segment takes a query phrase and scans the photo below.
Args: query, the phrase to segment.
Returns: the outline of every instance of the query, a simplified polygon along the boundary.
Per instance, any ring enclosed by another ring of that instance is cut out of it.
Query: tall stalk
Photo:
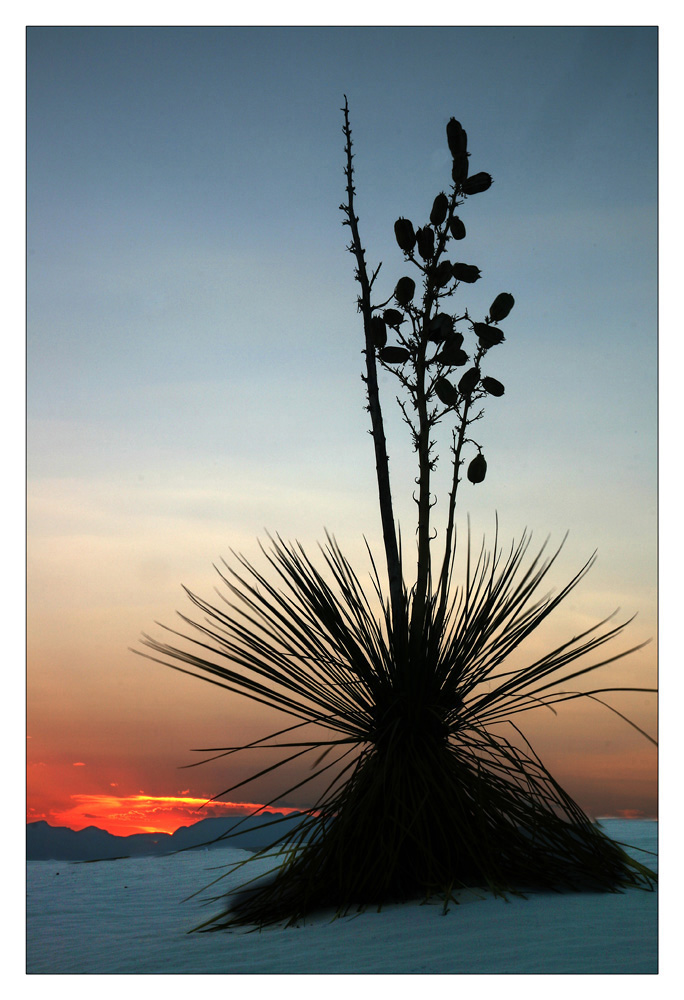
[[[491,187],[491,175],[482,172],[468,177],[467,134],[453,117],[447,125],[447,139],[452,156],[452,184],[448,195],[441,191],[434,200],[429,222],[415,231],[411,222],[401,216],[395,224],[395,236],[407,262],[419,270],[423,287],[421,297],[416,297],[416,283],[411,277],[401,277],[389,298],[378,307],[371,303],[371,290],[380,268],[369,279],[355,215],[350,126],[346,97],[344,111],[346,146],[347,203],[341,206],[353,233],[349,249],[357,259],[356,278],[361,285],[359,308],[363,315],[367,372],[365,377],[375,446],[379,493],[394,622],[406,620],[413,661],[419,661],[424,640],[429,602],[436,600],[441,618],[448,602],[449,570],[453,556],[456,500],[465,446],[473,443],[479,452],[468,467],[468,477],[473,484],[483,481],[487,466],[480,446],[466,435],[471,425],[484,414],[476,404],[489,396],[501,396],[505,389],[499,381],[481,373],[480,366],[488,350],[505,340],[502,331],[491,325],[506,317],[515,303],[509,292],[497,296],[483,322],[473,322],[467,311],[458,316],[443,311],[443,301],[453,296],[462,283],[471,284],[480,279],[480,269],[472,264],[453,263],[444,256],[449,241],[461,241],[466,234],[464,225],[455,212],[471,196]],[[377,380],[376,360],[398,379],[405,393],[398,400],[418,458],[417,492],[417,564],[409,611],[404,600],[389,481],[389,471]],[[446,418],[455,420],[452,451],[453,459],[452,485],[448,500],[444,550],[437,579],[433,582],[432,545],[437,535],[431,525],[431,511],[437,500],[431,492],[431,479],[438,460],[432,435],[437,424]],[[465,334],[456,329],[459,323],[468,323],[477,341],[470,356],[462,348]],[[472,365],[455,385],[449,380],[456,369],[466,365],[470,357]],[[396,333],[397,346],[387,346],[388,327]],[[392,299],[402,309],[384,308]]]
[[[426,606],[431,574],[431,544],[432,540],[431,519],[431,474],[435,466],[434,443],[429,437],[436,422],[435,415],[429,412],[431,386],[429,380],[429,361],[427,354],[430,331],[441,298],[437,268],[448,238],[448,227],[457,202],[455,189],[451,193],[444,226],[441,231],[437,231],[432,263],[421,264],[416,258],[413,250],[407,251],[407,256],[424,274],[424,295],[419,313],[414,320],[418,336],[417,350],[412,358],[415,376],[410,387],[412,403],[417,415],[417,426],[414,435],[419,467],[418,483],[417,568],[412,607],[410,629],[412,648],[418,655],[424,632]]]
[[[401,565],[393,508],[386,440],[377,379],[376,348],[372,319],[371,290],[379,269],[369,279],[354,206],[353,163],[352,142],[347,99],[345,94],[344,115],[344,126],[346,163],[345,168],[347,201],[340,206],[346,217],[343,224],[349,225],[352,239],[348,249],[356,258],[355,278],[361,284],[361,293],[358,299],[358,305],[363,317],[365,340],[366,373],[365,380],[375,453],[377,482],[384,545],[386,557],[393,626],[396,635],[403,634],[405,619],[405,606]]]

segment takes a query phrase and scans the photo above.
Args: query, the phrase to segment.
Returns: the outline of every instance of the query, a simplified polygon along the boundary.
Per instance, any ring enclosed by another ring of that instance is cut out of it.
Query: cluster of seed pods
[[[389,366],[402,366],[415,360],[415,349],[407,338],[401,338],[406,346],[387,345],[388,329],[399,333],[407,311],[420,331],[421,344],[435,344],[437,352],[426,363],[440,365],[439,373],[429,389],[447,409],[453,409],[477,392],[500,398],[505,392],[503,384],[495,378],[481,375],[479,364],[487,350],[504,342],[504,333],[496,324],[507,317],[514,305],[514,297],[508,292],[500,293],[493,301],[484,322],[473,322],[465,314],[479,345],[476,363],[464,372],[456,385],[453,381],[453,369],[467,365],[469,356],[463,348],[464,335],[455,329],[456,317],[440,311],[430,316],[433,307],[438,308],[439,298],[450,293],[450,282],[473,284],[482,276],[476,265],[460,262],[453,263],[442,256],[450,240],[460,241],[466,237],[465,224],[453,211],[468,196],[486,191],[492,184],[491,174],[482,172],[469,176],[467,134],[456,118],[451,118],[446,128],[448,145],[452,156],[452,184],[451,197],[441,191],[434,199],[428,224],[416,229],[408,218],[400,217],[394,224],[395,238],[406,259],[415,264],[425,276],[426,295],[421,306],[415,305],[416,283],[412,277],[402,276],[395,286],[393,297],[398,308],[388,308],[372,318],[372,336],[380,361]],[[468,468],[467,475],[472,484],[482,482],[486,473],[486,461],[480,449]]]

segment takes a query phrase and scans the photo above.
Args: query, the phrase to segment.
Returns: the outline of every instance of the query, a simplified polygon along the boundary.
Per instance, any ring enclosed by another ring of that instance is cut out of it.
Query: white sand
[[[461,903],[442,916],[442,905],[404,904],[331,921],[332,914],[319,915],[294,928],[275,927],[259,932],[187,933],[188,929],[217,910],[196,899],[180,902],[216,876],[216,868],[245,854],[228,848],[222,851],[196,852],[161,858],[141,858],[89,864],[49,861],[28,863],[27,966],[28,974],[228,974],[232,975],[351,974],[653,974],[657,972],[657,893],[632,890],[619,894],[537,894],[507,902],[486,894],[462,893]],[[650,851],[656,851],[657,823],[613,820],[603,822],[609,835]],[[656,860],[636,852],[638,858],[654,865]]]

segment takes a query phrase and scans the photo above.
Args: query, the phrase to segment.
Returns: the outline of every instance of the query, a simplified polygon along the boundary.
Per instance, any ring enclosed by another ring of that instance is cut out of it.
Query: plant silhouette
[[[496,293],[487,315],[473,320],[466,309],[447,310],[455,295],[482,278],[478,266],[446,257],[467,235],[457,208],[492,185],[488,172],[470,173],[467,134],[453,117],[445,128],[452,161],[450,189],[436,194],[427,219],[418,229],[405,217],[398,218],[393,231],[411,274],[400,275],[384,301],[373,303],[380,267],[369,273],[356,214],[351,127],[346,97],[344,114],[346,199],[340,206],[349,231],[365,340],[365,385],[373,440],[385,560],[383,571],[369,552],[372,585],[369,593],[331,535],[327,537],[318,567],[298,544],[271,537],[262,571],[239,555],[217,568],[226,594],[218,607],[187,591],[199,617],[180,616],[190,632],[168,629],[170,643],[144,635],[149,658],[281,711],[292,721],[279,731],[245,746],[205,749],[214,758],[249,750],[278,748],[283,756],[251,776],[254,781],[294,761],[313,762],[269,807],[313,782],[321,789],[294,834],[280,835],[273,819],[273,844],[256,857],[274,857],[270,877],[251,879],[248,861],[242,891],[222,900],[223,910],[201,927],[212,930],[237,924],[293,923],[318,907],[333,907],[335,911],[439,894],[445,906],[461,886],[480,886],[501,894],[534,888],[616,890],[626,886],[653,887],[655,876],[602,833],[551,776],[518,728],[519,714],[583,697],[603,702],[604,693],[635,688],[577,690],[575,681],[634,651],[602,652],[627,624],[603,621],[545,653],[513,667],[511,656],[587,574],[593,556],[555,596],[538,596],[561,549],[531,553],[528,534],[504,550],[496,534],[492,551],[467,544],[463,579],[455,576],[457,494],[465,465],[467,481],[475,488],[487,475],[487,460],[472,431],[488,403],[505,395],[497,376],[505,337],[500,325],[515,307],[511,292]],[[417,456],[417,558],[414,583],[409,587],[393,507],[388,456],[378,381],[379,367],[397,379],[401,411]],[[435,560],[432,481],[437,462],[435,428],[448,421],[451,426],[451,478],[441,552]],[[217,794],[217,799],[245,785],[245,780]]]

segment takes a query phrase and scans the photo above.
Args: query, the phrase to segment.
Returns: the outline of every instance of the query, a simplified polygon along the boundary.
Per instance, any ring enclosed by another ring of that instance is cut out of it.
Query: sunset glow
[[[150,796],[141,792],[137,795],[122,797],[103,795],[74,794],[70,797],[73,804],[62,811],[53,810],[48,816],[29,815],[28,822],[46,818],[51,826],[63,826],[77,831],[89,826],[95,826],[117,836],[126,836],[131,834],[163,832],[171,834],[183,826],[188,826],[210,817],[250,815],[258,810],[268,813],[278,812],[287,814],[297,810],[286,807],[265,807],[255,803],[235,802],[209,802],[205,799],[186,796]]]
[[[206,802],[214,794],[306,808],[317,802],[301,759],[271,774],[272,750],[250,751],[196,766],[199,748],[237,747],[292,724],[293,718],[139,656],[141,635],[186,628],[176,612],[203,620],[181,586],[212,602],[221,586],[214,567],[239,552],[275,586],[282,586],[260,548],[267,531],[299,543],[313,559],[329,530],[365,584],[372,578],[367,544],[382,573],[383,544],[362,369],[363,337],[352,261],[338,206],[344,193],[341,100],[350,98],[361,234],[377,277],[377,302],[389,300],[405,262],[392,228],[400,214],[422,225],[451,168],[445,125],[455,115],[468,131],[473,171],[491,171],[492,189],[463,203],[463,260],[481,267],[481,281],[457,289],[454,308],[480,317],[502,290],[516,296],[504,350],[490,364],[506,395],[489,401],[477,433],[489,466],[484,482],[459,486],[458,546],[498,536],[504,550],[527,529],[554,549],[569,534],[548,584],[557,593],[597,549],[596,564],[529,652],[531,661],[621,609],[615,622],[634,618],[609,653],[645,646],[579,683],[636,689],[605,700],[650,735],[657,730],[657,651],[657,28],[521,27],[338,28],[30,27],[27,33],[27,463],[27,818],[79,830],[91,824],[118,835],[173,830],[209,816],[244,815],[253,802]],[[657,753],[654,745],[601,705],[577,702],[522,716],[521,729],[558,782],[592,815],[656,815]],[[387,372],[380,375],[393,490],[409,588],[414,579],[416,458]],[[449,484],[449,427],[436,425],[435,552],[443,545]]]

